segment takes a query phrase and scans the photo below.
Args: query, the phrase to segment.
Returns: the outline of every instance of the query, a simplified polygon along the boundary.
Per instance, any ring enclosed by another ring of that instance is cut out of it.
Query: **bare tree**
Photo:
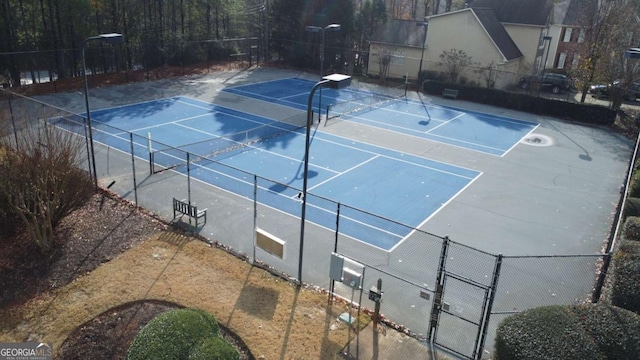
[[[593,1],[583,7],[579,18],[582,27],[580,31],[584,34],[581,45],[576,54],[577,58],[576,65],[572,70],[572,74],[578,86],[582,93],[581,102],[584,102],[590,85],[596,82],[610,82],[615,79],[621,80],[620,91],[614,93],[612,97],[612,106],[615,110],[620,107],[622,100],[620,96],[631,84],[633,80],[637,78],[639,73],[637,64],[627,60],[622,56],[629,47],[635,47],[638,43],[638,36],[640,32],[640,24],[636,16],[638,4],[636,0],[607,0]]]
[[[397,47],[385,46],[378,46],[376,52],[374,56],[375,61],[379,64],[379,70],[380,84],[384,84],[388,76],[390,65],[391,65],[393,56],[397,53],[398,49]]]
[[[440,61],[437,65],[445,67],[448,80],[453,83],[457,82],[459,76],[462,70],[466,67],[474,64],[471,56],[468,56],[463,50],[452,49],[443,51],[443,53],[439,55]]]
[[[494,61],[491,61],[490,63],[484,66],[478,67],[474,72],[480,75],[484,81],[487,88],[494,88],[496,81],[501,77],[501,73],[497,71],[497,67]]]
[[[83,152],[83,140],[71,132],[63,131],[55,126],[46,124],[38,127],[31,127],[22,131],[17,146],[13,146],[6,136],[0,140],[0,148],[3,152],[0,158],[0,197],[9,210],[21,220],[30,236],[43,253],[51,251],[54,239],[54,229],[65,216],[84,205],[95,191],[90,176],[79,168]]]

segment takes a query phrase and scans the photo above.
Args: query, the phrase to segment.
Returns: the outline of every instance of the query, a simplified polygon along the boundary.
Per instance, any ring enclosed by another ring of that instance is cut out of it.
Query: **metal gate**
[[[501,263],[501,256],[495,256],[485,253],[475,253],[470,261],[463,256],[459,260],[461,267],[454,263],[447,264],[447,260],[453,260],[457,257],[449,255],[451,243],[446,237],[443,244],[437,278],[435,296],[432,308],[429,337],[435,345],[468,359],[481,359],[489,321],[490,310],[492,305]],[[474,272],[473,264],[469,262],[473,261],[483,269],[485,274]],[[454,243],[458,251],[466,251],[471,249]],[[489,271],[491,276],[486,276]],[[487,256],[486,260],[481,257]]]

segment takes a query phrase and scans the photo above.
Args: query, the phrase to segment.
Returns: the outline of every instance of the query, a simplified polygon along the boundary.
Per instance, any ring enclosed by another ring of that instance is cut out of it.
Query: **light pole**
[[[123,35],[118,33],[109,33],[107,34],[102,34],[86,38],[81,45],[81,53],[82,59],[85,101],[87,116],[87,121],[89,133],[89,138],[91,158],[91,165],[93,173],[94,186],[97,188],[98,185],[97,180],[97,174],[95,160],[94,146],[93,141],[92,126],[90,112],[87,77],[86,72],[85,49],[87,41],[99,40],[114,44],[123,43]]]
[[[312,26],[306,26],[305,29],[306,32],[321,32],[321,38],[320,61],[320,75],[322,79],[324,75],[324,63],[325,41],[325,31],[339,31],[342,25],[333,23],[324,27]],[[318,115],[319,123],[321,120],[321,104],[322,92],[320,87],[320,92],[318,110]]]
[[[547,62],[550,50],[550,45],[552,38],[551,36],[543,36],[543,43],[546,42],[547,44],[547,48],[546,53],[545,60],[543,64],[543,68],[539,75],[540,79],[538,85],[538,91],[537,96],[539,97],[540,95],[541,85],[543,81],[544,73],[546,70]]]
[[[423,62],[425,48],[426,46],[427,34],[428,26],[428,22],[425,18],[425,21],[417,23],[416,22],[416,26],[424,27],[424,35],[422,43],[422,49],[420,62],[419,66],[418,77],[417,76],[418,81],[417,88],[421,87],[421,78]]]
[[[546,54],[543,68],[543,72],[546,70],[547,62],[550,50],[550,45],[552,38],[551,36],[544,36],[542,40],[547,42],[547,50]]]
[[[319,88],[321,89],[324,85],[334,89],[341,89],[351,85],[351,76],[340,74],[333,74],[324,77],[317,83],[311,89],[308,100],[307,115],[305,146],[303,176],[303,187],[301,195],[302,200],[300,238],[299,260],[298,277],[300,287],[302,283],[303,246],[304,248],[304,235],[306,212],[308,177],[308,170],[310,139],[310,129],[312,125],[312,102],[315,91]]]

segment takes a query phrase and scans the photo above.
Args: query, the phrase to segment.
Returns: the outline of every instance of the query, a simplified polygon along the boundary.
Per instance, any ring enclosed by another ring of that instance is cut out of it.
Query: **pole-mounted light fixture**
[[[90,169],[93,173],[94,187],[98,186],[96,169],[92,127],[90,112],[87,76],[86,71],[85,50],[86,44],[90,41],[100,40],[112,44],[118,44],[123,42],[123,35],[118,33],[108,33],[106,34],[102,34],[84,39],[81,45],[81,53],[83,70],[84,90],[87,118],[87,122],[89,137],[91,162]]]
[[[322,80],[315,84],[311,90],[308,99],[305,150],[303,164],[304,164],[303,177],[303,187],[301,195],[302,202],[301,217],[299,260],[298,277],[299,285],[302,285],[302,271],[303,257],[304,237],[306,212],[308,177],[309,148],[310,146],[310,129],[312,125],[312,106],[313,96],[316,90],[325,86],[335,89],[341,89],[347,87],[351,84],[351,76],[340,74],[332,74],[322,78]]]

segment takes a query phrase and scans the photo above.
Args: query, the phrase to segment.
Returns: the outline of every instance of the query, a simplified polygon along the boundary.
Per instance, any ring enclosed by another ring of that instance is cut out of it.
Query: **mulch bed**
[[[156,233],[170,229],[167,224],[129,203],[107,193],[98,193],[92,198],[87,205],[68,216],[56,229],[55,250],[49,255],[42,255],[23,233],[12,237],[0,237],[3,250],[0,255],[0,307],[15,306],[53,288],[65,286],[79,276],[88,273]],[[124,359],[129,346],[141,328],[157,315],[171,309],[182,308],[178,304],[151,300],[125,304],[105,312],[77,328],[64,342],[60,351],[59,359],[85,359],[89,353],[92,359]],[[254,359],[241,339],[221,325],[222,336],[239,351],[242,359]]]

